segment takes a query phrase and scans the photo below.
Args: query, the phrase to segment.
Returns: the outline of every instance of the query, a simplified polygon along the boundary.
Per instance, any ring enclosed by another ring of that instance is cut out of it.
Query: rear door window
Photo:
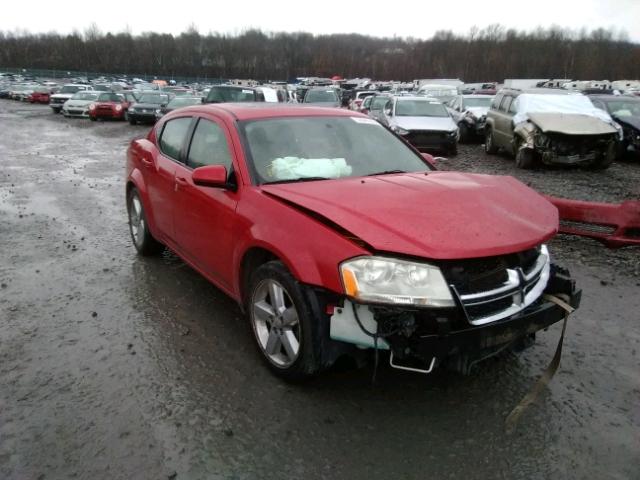
[[[159,146],[163,154],[177,161],[181,160],[180,153],[184,144],[191,122],[191,117],[184,117],[180,118],[174,119],[165,123],[160,139]]]
[[[194,132],[189,149],[187,162],[187,166],[194,168],[210,165],[223,165],[230,171],[232,164],[232,160],[225,134],[221,127],[217,124],[211,121],[201,118]]]
[[[498,94],[494,99],[491,105],[491,109],[497,110],[502,100],[504,95],[502,94]]]
[[[512,99],[513,98],[509,96],[505,96],[502,101],[500,105],[500,111],[507,112],[509,109]]]

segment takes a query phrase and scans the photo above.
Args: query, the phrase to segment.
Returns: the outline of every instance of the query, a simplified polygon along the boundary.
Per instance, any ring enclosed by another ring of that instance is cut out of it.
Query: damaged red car
[[[567,271],[553,263],[546,244],[558,231],[558,211],[545,198],[511,177],[437,171],[425,157],[375,121],[355,112],[336,109],[270,106],[263,104],[220,104],[181,108],[163,117],[145,138],[132,141],[127,153],[126,198],[132,242],[140,255],[151,255],[167,247],[240,304],[251,327],[257,347],[270,369],[288,380],[299,380],[325,370],[341,357],[363,355],[368,348],[385,355],[392,367],[428,373],[441,364],[466,372],[476,362],[508,346],[529,342],[534,333],[564,319],[564,311],[542,294],[560,295],[575,308],[580,304],[580,293]]]
[[[110,92],[104,92],[99,95],[96,101],[89,106],[89,118],[93,121],[100,119],[124,120],[127,109],[129,104],[128,103],[123,96]]]

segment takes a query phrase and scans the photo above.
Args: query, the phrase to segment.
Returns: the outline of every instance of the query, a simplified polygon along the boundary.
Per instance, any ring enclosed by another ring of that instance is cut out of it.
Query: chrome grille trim
[[[550,274],[550,259],[547,246],[542,245],[536,262],[531,270],[525,273],[520,269],[507,269],[508,279],[504,284],[497,288],[492,290],[459,296],[464,307],[471,307],[481,305],[488,305],[512,296],[512,303],[510,307],[486,316],[469,318],[470,323],[474,325],[483,325],[509,317],[523,310],[537,300],[542,294],[547,285]]]

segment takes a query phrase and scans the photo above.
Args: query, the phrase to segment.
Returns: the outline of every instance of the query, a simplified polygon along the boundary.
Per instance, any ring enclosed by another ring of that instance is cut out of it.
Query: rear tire
[[[260,266],[251,276],[247,298],[246,311],[258,349],[272,372],[287,381],[302,381],[315,375],[322,370],[321,358],[322,330],[322,320],[315,317],[308,297],[309,293],[304,286],[300,284],[280,261],[271,261]]]
[[[129,220],[129,227],[133,243],[138,253],[142,256],[150,256],[160,253],[164,250],[164,246],[154,238],[149,229],[143,204],[140,195],[136,188],[132,188],[127,196],[127,208]]]
[[[495,145],[493,136],[492,131],[490,128],[486,128],[485,139],[485,143],[484,147],[485,149],[485,153],[490,154],[496,154],[498,150],[496,146]]]
[[[516,142],[515,162],[517,167],[523,169],[531,169],[535,167],[537,163],[534,150],[530,148],[520,148],[521,140]]]
[[[607,151],[599,155],[590,167],[591,169],[596,170],[603,170],[609,168],[613,162],[616,156],[617,146],[612,144],[607,150]]]

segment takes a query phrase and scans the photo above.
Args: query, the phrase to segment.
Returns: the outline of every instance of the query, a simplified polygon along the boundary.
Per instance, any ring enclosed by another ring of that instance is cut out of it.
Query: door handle
[[[175,176],[177,177],[175,179],[177,184],[182,185],[188,185],[187,179],[184,177]]]
[[[141,161],[143,165],[149,168],[153,165],[153,162],[150,160],[143,158],[141,158]]]

